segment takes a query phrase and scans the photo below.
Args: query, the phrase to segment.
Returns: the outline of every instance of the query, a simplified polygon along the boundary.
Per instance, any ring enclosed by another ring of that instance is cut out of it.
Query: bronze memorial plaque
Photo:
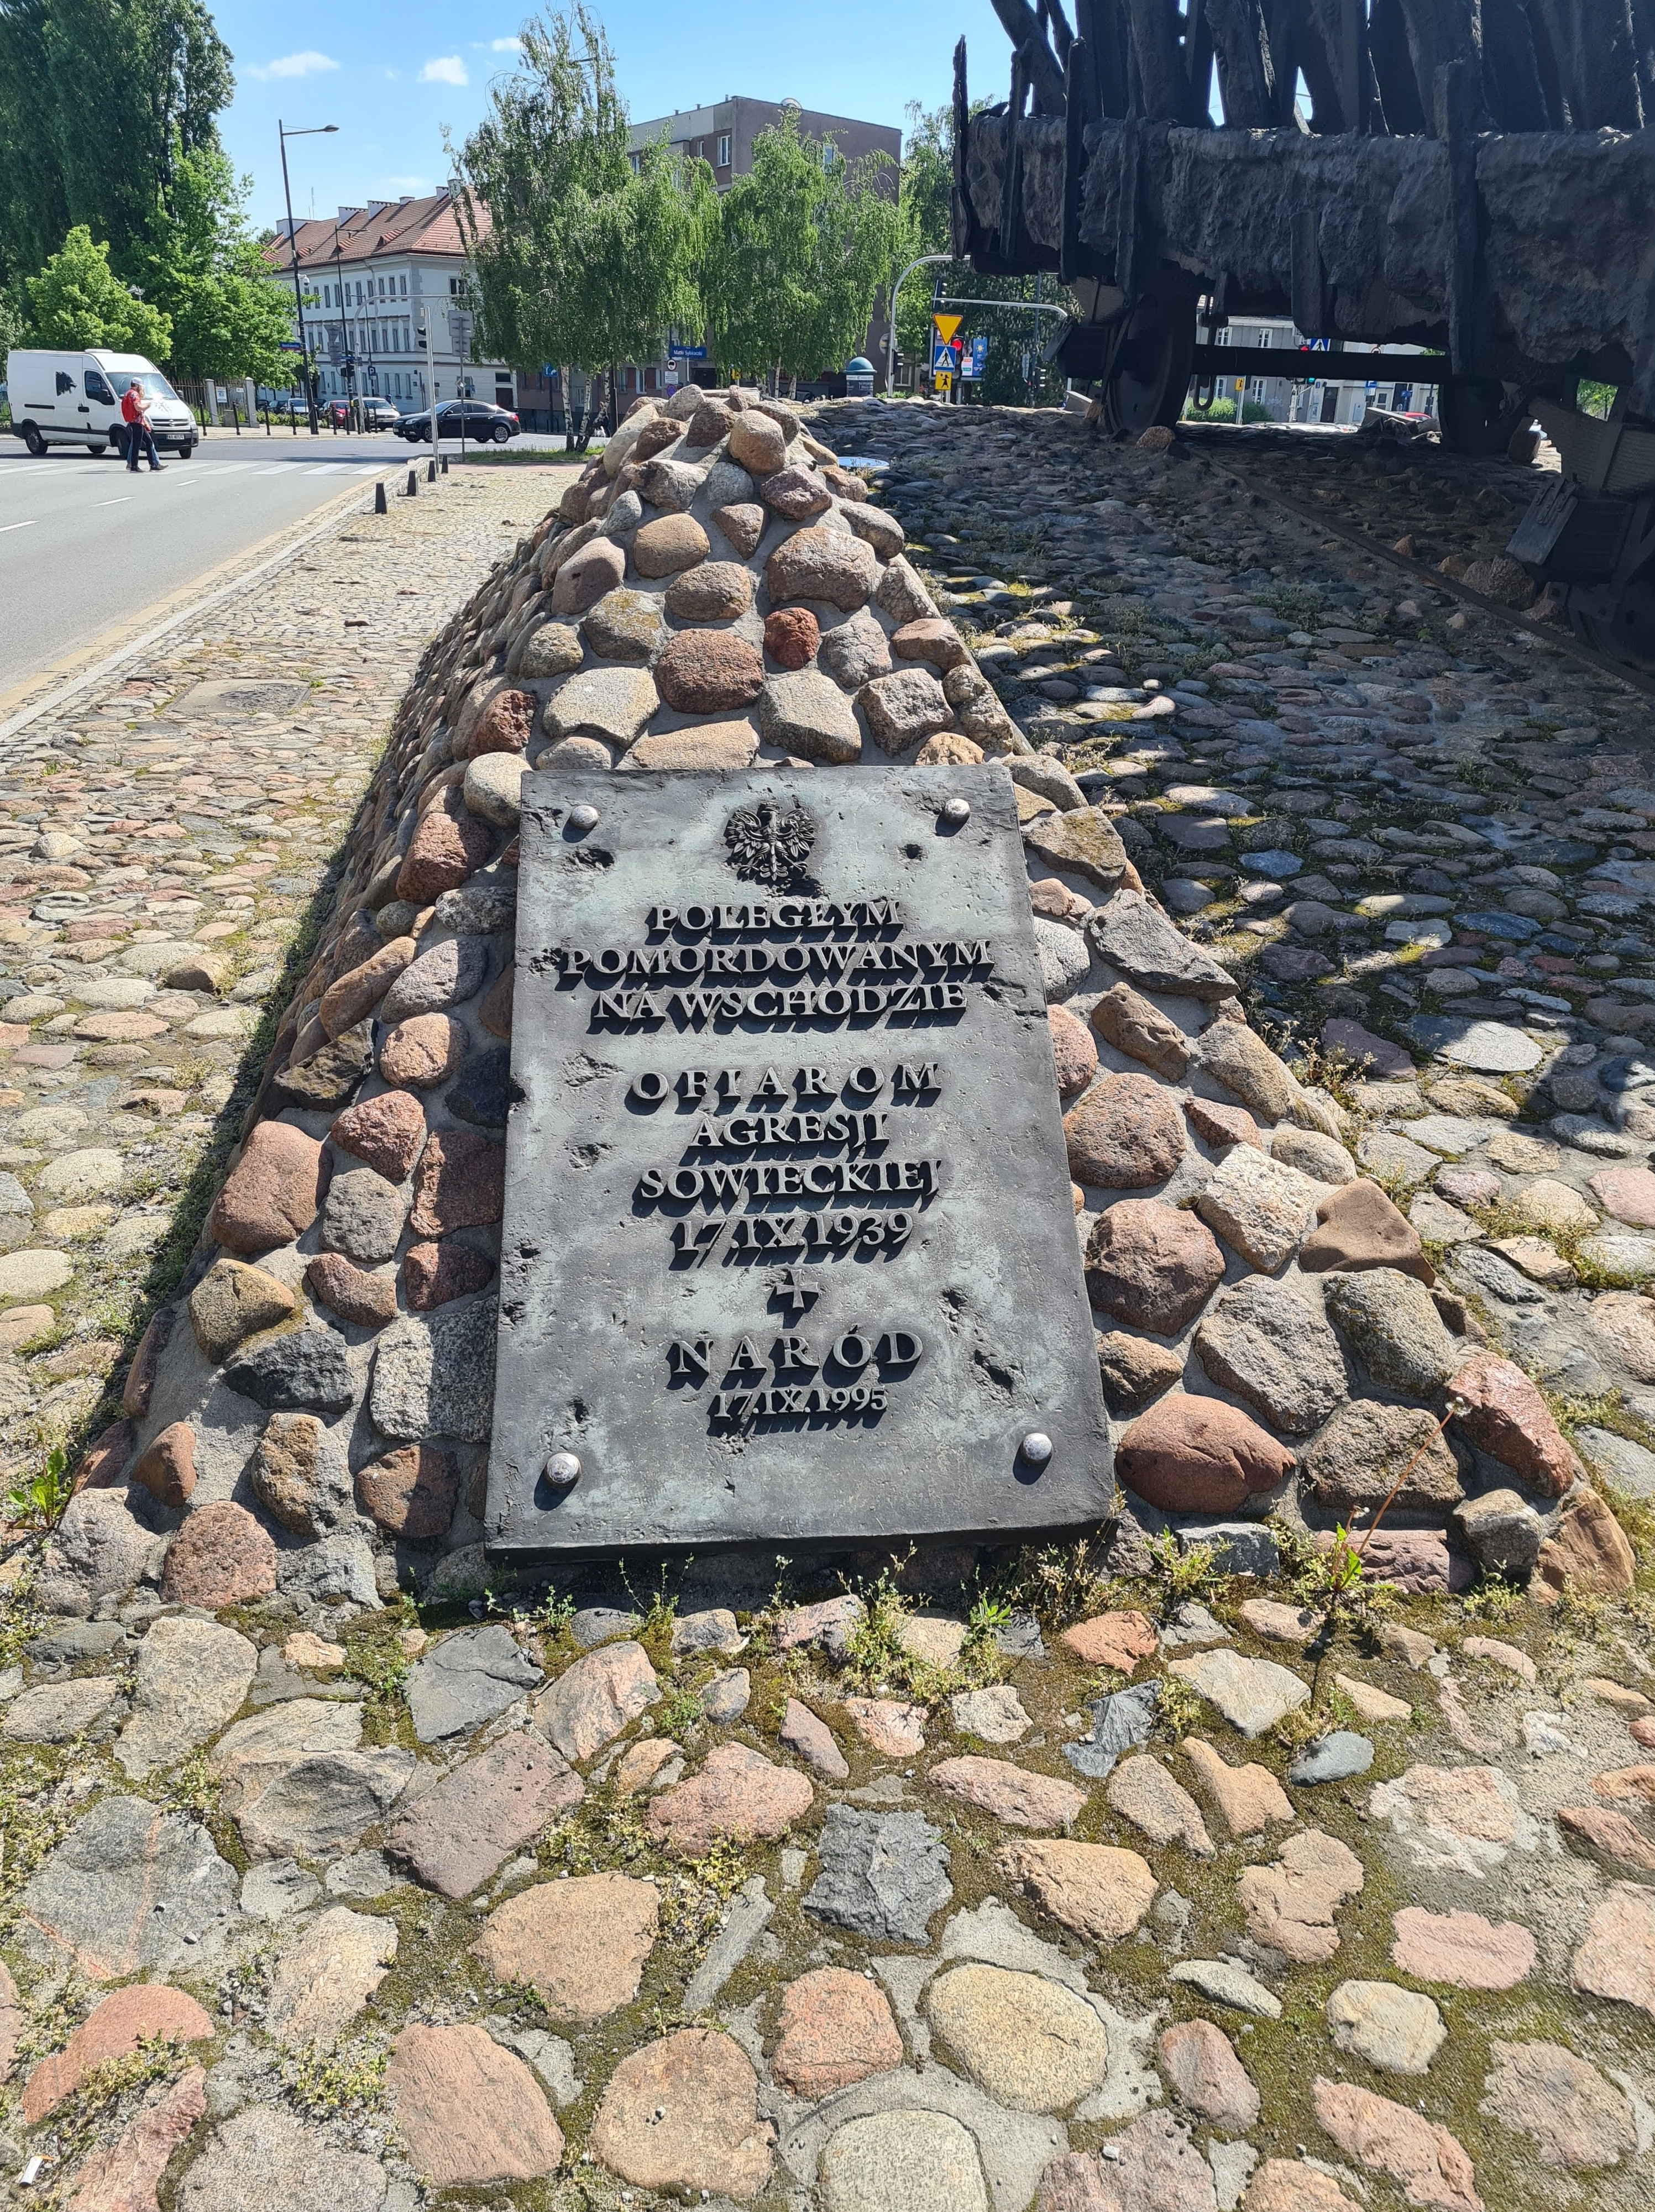
[[[1086,1524],[1105,1513],[1114,1486],[1013,785],[1003,769],[893,768],[881,770],[528,776],[524,801],[496,1395],[487,1506],[490,1548],[504,1555],[775,1540],[800,1546],[901,1536],[989,1537]]]

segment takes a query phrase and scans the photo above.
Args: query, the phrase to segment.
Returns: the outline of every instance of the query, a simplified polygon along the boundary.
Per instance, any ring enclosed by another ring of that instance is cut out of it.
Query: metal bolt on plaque
[[[950,828],[960,828],[970,819],[971,810],[970,802],[962,797],[955,796],[946,800],[940,811],[940,819]]]

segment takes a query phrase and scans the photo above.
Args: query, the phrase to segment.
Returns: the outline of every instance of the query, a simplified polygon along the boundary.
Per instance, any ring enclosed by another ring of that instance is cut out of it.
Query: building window
[[[408,279],[405,272],[401,274],[399,282],[400,285],[400,296],[406,298],[408,290]]]
[[[717,166],[728,167],[731,161],[731,137],[728,132],[718,135],[716,144]]]
[[[821,155],[822,167],[824,172],[830,170],[837,157],[837,150],[831,138],[825,138],[823,143]]]
[[[658,369],[652,366],[648,368],[645,372],[645,388],[647,392],[653,393],[658,390]]]
[[[641,154],[635,151],[629,155],[630,167],[635,176],[641,173]]]

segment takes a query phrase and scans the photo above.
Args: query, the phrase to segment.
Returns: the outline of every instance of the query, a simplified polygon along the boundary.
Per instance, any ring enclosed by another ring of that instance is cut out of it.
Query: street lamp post
[[[313,436],[319,435],[305,323],[304,310],[285,145],[289,136],[334,134],[339,130],[338,125],[315,126],[288,131],[278,117],[278,137],[280,144],[291,265],[310,433]]]
[[[920,267],[948,261],[952,258],[945,253],[921,256],[910,262],[897,277],[891,289],[889,312],[886,397],[889,400],[894,392],[894,368],[897,348],[896,331],[897,296],[908,276]]]

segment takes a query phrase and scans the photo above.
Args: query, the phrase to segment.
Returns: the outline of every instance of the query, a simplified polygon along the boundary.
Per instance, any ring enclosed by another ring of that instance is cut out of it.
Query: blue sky
[[[459,142],[484,110],[490,78],[510,65],[522,11],[510,5],[444,7],[414,0],[396,9],[339,9],[307,0],[277,9],[234,0],[215,9],[218,28],[234,52],[237,96],[221,124],[232,160],[254,179],[249,212],[257,224],[273,222],[283,209],[276,125],[338,125],[338,134],[289,143],[295,215],[332,215],[338,204],[435,190],[446,178],[443,126]],[[772,0],[724,0],[713,9],[674,9],[658,0],[613,0],[601,10],[617,56],[618,80],[632,115],[640,119],[739,94],[775,100],[793,96],[806,106],[901,127],[908,100],[934,107],[950,97],[952,48],[962,30],[970,42],[973,91],[1001,97],[1010,51],[989,0],[951,0],[940,9],[892,8],[886,0],[839,0],[832,9],[778,9]]]

